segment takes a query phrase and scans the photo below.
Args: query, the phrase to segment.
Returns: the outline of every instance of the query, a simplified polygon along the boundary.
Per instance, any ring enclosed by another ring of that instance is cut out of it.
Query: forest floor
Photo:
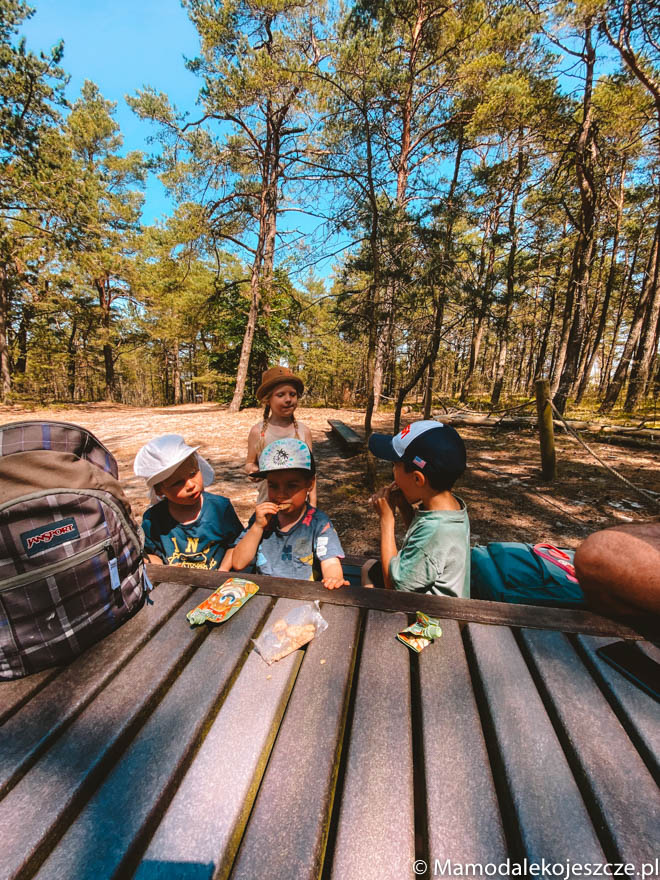
[[[538,435],[535,430],[519,429],[514,431],[472,426],[458,428],[468,448],[468,470],[455,489],[468,505],[473,543],[504,541],[548,542],[573,549],[590,532],[619,523],[645,521],[656,518],[660,511],[603,468],[586,450],[564,434],[556,436],[558,479],[550,485],[541,479]],[[147,409],[107,403],[42,409],[23,406],[0,406],[0,423],[44,419],[77,423],[94,433],[118,459],[120,476],[136,517],[140,517],[148,503],[144,482],[133,475],[132,462],[139,448],[152,437],[165,433],[180,433],[206,457],[215,469],[216,479],[210,490],[230,498],[244,523],[252,512],[256,491],[243,471],[249,427],[260,419],[261,410],[247,409],[231,415],[225,406],[209,403]],[[318,467],[318,505],[332,518],[347,555],[377,554],[378,547],[378,519],[367,503],[370,493],[365,484],[365,456],[346,454],[329,430],[328,418],[340,419],[362,434],[363,413],[357,410],[299,408],[296,415],[311,428]],[[660,494],[660,474],[657,451],[595,442],[589,437],[588,444],[611,467],[645,490]],[[374,431],[392,432],[393,413],[380,412],[373,419]],[[379,483],[391,481],[391,468],[384,462],[379,464]]]

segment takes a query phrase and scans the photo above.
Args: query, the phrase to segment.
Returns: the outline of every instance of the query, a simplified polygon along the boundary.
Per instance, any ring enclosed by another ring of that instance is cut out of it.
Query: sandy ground
[[[473,544],[494,541],[545,541],[573,549],[589,532],[622,522],[648,521],[660,512],[608,472],[580,446],[565,436],[557,437],[558,479],[550,485],[541,479],[538,435],[532,430],[504,431],[471,426],[459,428],[468,448],[469,470],[456,486],[456,492],[466,501],[470,514]],[[215,469],[216,479],[210,490],[230,497],[240,518],[246,522],[253,509],[256,491],[243,472],[249,427],[260,419],[260,409],[247,409],[237,414],[228,413],[226,407],[209,403],[145,409],[102,403],[63,408],[31,409],[16,406],[0,407],[0,423],[39,419],[73,422],[91,430],[117,457],[121,478],[135,514],[139,518],[149,502],[143,481],[133,475],[132,462],[137,450],[152,437],[164,433],[181,433],[190,444],[197,444]],[[345,453],[329,431],[328,418],[340,419],[362,434],[362,411],[300,408],[296,415],[311,428],[319,474],[318,505],[332,518],[347,554],[375,554],[378,547],[378,519],[366,502],[370,493],[365,484],[365,456]],[[656,452],[588,442],[610,466],[644,489],[660,493],[660,474]],[[392,413],[378,413],[374,418],[375,431],[392,431]],[[391,471],[384,462],[379,468],[380,483],[391,481]]]

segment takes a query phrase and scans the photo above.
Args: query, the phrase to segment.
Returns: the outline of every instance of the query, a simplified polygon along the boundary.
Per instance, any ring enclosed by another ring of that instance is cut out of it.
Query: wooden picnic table
[[[660,865],[660,705],[602,662],[594,649],[614,638],[519,627],[520,613],[495,625],[460,622],[461,609],[444,613],[442,637],[417,656],[394,638],[409,623],[409,597],[388,592],[389,611],[378,608],[386,591],[351,589],[331,593],[314,584],[256,577],[261,591],[223,625],[190,628],[184,616],[223,578],[206,573],[150,566],[151,573],[179,581],[158,584],[149,603],[131,621],[66,667],[0,685],[0,825],[2,836],[1,878],[196,880],[219,877],[280,880],[470,876],[463,866],[538,863],[632,863],[640,876],[657,877]],[[252,648],[251,639],[316,590],[328,628],[305,648],[268,667]]]

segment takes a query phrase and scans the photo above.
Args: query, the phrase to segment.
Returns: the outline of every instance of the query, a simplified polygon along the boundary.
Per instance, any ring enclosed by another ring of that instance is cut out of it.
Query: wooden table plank
[[[193,592],[191,587],[162,585],[154,594],[153,603],[144,607],[120,628],[86,651],[64,668],[25,705],[2,725],[0,732],[0,795],[6,793],[28,767],[48,745],[94,698],[119,670],[186,599]]]
[[[135,737],[63,836],[35,876],[55,880],[70,877],[76,880],[98,880],[127,874],[126,862],[133,863],[169,801],[184,772],[191,755],[207,729],[209,716],[215,714],[231,681],[243,664],[250,639],[266,608],[262,597],[256,596],[229,621],[209,633],[158,704],[154,708]],[[202,627],[198,638],[203,638],[208,630]],[[189,627],[184,616],[180,620],[182,626]]]
[[[659,784],[660,784],[660,703],[652,699],[644,692],[597,655],[596,649],[612,642],[612,638],[577,636],[577,643],[590,670],[609,699],[623,725]]]
[[[507,858],[507,847],[484,736],[472,688],[468,666],[458,625],[455,621],[442,621],[443,636],[419,654],[419,671],[421,706],[421,731],[423,746],[428,834],[428,849],[431,859],[450,860],[455,864],[501,862]],[[421,774],[416,766],[416,785],[420,784]]]
[[[288,700],[304,651],[298,650],[269,667],[255,650],[249,656],[177,791],[143,857],[135,877],[144,880],[177,876],[174,866],[195,862],[212,866],[213,878],[225,878],[230,870]],[[270,614],[264,628],[268,628],[296,604],[289,600],[280,600]]]
[[[125,745],[186,660],[207,635],[204,628],[191,630],[182,610],[172,617],[50,747],[18,784],[0,803],[0,826],[12,830],[5,836],[0,871],[1,878],[14,877],[28,865],[38,863],[47,853],[55,840],[66,830],[74,810],[79,808]],[[263,612],[268,606],[268,599],[260,598]],[[48,810],[43,809],[44,795],[48,802]],[[199,600],[202,596],[198,593],[192,598]]]
[[[496,779],[508,834],[518,859],[526,857],[531,861],[558,863],[566,860],[602,863],[607,861],[560,743],[513,635],[509,629],[469,625],[467,635],[475,666],[473,678],[477,678],[482,689],[493,744],[497,749],[499,765]]]
[[[409,876],[415,856],[410,678],[408,649],[395,639],[396,632],[408,625],[406,616],[368,612],[364,632],[347,757],[341,794],[330,876],[335,880],[373,880],[398,880]]]
[[[10,681],[0,681],[0,725],[24,704],[36,693],[60,672],[60,668],[53,668],[18,679]]]
[[[587,611],[519,605],[481,600],[465,599],[352,586],[330,591],[317,582],[250,574],[246,576],[259,585],[262,594],[280,598],[289,598],[366,608],[373,610],[413,613],[420,610],[438,618],[497,625],[547,629],[643,640],[644,626],[639,633],[630,621],[616,621]],[[146,569],[153,582],[183,583],[214,590],[235,573],[227,573],[197,569],[187,569],[174,566],[148,565]],[[643,618],[639,623],[648,625],[648,618]]]
[[[599,816],[617,855],[610,860],[640,864],[652,861],[660,852],[660,793],[654,780],[615,714],[566,637],[559,633],[523,631],[521,637],[531,664],[542,682],[563,735],[564,747],[579,770],[587,798],[595,814]]]
[[[232,880],[253,880],[257,877],[267,877],[271,880],[311,880],[320,876],[332,806],[358,638],[359,610],[327,605],[320,608],[329,628],[309,645],[253,810],[231,876]],[[283,833],[285,826],[296,830],[294,834]]]

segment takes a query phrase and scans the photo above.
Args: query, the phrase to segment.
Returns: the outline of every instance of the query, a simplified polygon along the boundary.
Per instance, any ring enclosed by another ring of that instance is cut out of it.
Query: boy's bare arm
[[[225,553],[219,567],[219,571],[231,571],[232,567],[233,553],[233,548],[229,548]]]
[[[162,559],[158,556],[154,554],[147,554],[147,559],[149,563],[154,564],[158,564],[162,565],[165,564]]]
[[[400,511],[406,530],[410,525],[414,515],[414,510],[412,506],[406,499],[396,482],[392,482],[387,489],[389,495],[390,503]]]
[[[235,570],[243,570],[252,560],[256,554],[260,542],[263,535],[263,528],[254,523],[243,537],[233,549],[232,560],[232,568]]]
[[[384,584],[387,589],[392,589],[393,587],[390,577],[389,569],[391,561],[397,553],[395,534],[395,503],[392,497],[393,493],[389,486],[379,491],[370,499],[380,518],[381,543],[381,562]]]
[[[349,581],[345,579],[340,560],[337,556],[321,561],[322,583],[328,589],[335,589],[349,585]]]
[[[393,585],[390,577],[390,563],[397,553],[397,549],[395,537],[394,518],[392,516],[391,521],[381,517],[381,562],[384,584],[387,589],[393,589]]]

